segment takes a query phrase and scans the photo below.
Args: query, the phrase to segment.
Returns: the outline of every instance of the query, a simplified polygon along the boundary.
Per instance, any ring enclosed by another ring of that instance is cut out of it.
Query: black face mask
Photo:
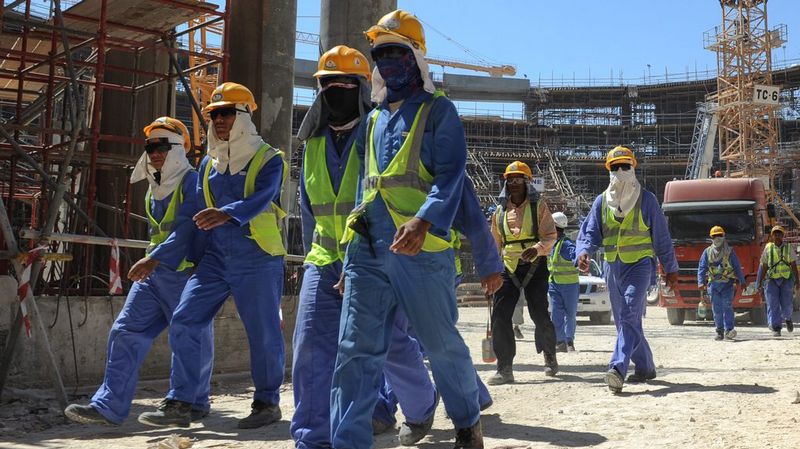
[[[359,114],[359,88],[354,88],[330,87],[323,91],[323,98],[329,114],[328,119],[331,124],[336,125],[343,125],[357,118]]]

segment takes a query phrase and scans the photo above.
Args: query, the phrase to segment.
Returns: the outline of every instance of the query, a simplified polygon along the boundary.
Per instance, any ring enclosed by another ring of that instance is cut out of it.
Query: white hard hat
[[[556,212],[552,214],[553,221],[554,221],[557,228],[565,229],[568,225],[568,219],[566,215],[564,213],[560,212]]]

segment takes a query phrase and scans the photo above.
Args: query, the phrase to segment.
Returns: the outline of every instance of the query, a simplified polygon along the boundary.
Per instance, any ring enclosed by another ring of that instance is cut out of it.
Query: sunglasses
[[[146,141],[145,149],[146,153],[151,154],[155,152],[169,152],[173,145],[177,145],[179,144],[169,142],[168,138],[151,138]]]
[[[616,164],[611,166],[610,167],[610,171],[614,172],[620,170],[624,171],[628,171],[632,168],[632,164]]]
[[[509,185],[521,185],[525,184],[526,180],[525,178],[521,177],[514,177],[512,178],[508,178],[505,182]]]
[[[235,116],[237,112],[247,112],[239,110],[234,107],[230,107],[228,108],[219,108],[211,110],[209,113],[211,120],[215,120],[217,117],[221,117],[226,118],[231,116]]]

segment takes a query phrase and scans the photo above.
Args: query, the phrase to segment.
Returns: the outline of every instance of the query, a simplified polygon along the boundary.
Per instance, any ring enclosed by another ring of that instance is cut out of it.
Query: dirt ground
[[[577,352],[558,355],[561,369],[557,378],[546,378],[542,373],[542,356],[536,355],[532,340],[533,330],[527,317],[515,365],[516,384],[490,388],[495,404],[481,416],[487,449],[555,447],[745,448],[794,447],[800,442],[800,404],[794,403],[800,394],[800,331],[774,339],[766,328],[740,325],[738,342],[713,342],[713,326],[707,323],[693,323],[678,327],[668,325],[664,309],[650,307],[644,325],[657,362],[658,378],[645,385],[627,385],[621,395],[612,395],[603,383],[603,373],[615,340],[615,326],[594,326],[580,318],[576,339]],[[256,448],[285,449],[294,448],[287,429],[293,411],[291,385],[284,385],[282,408],[284,420],[266,429],[238,430],[235,421],[249,410],[250,380],[245,374],[214,377],[212,415],[189,429],[155,429],[139,424],[134,416],[156,404],[165,390],[167,382],[151,382],[141,385],[129,420],[121,427],[76,425],[61,417],[42,392],[8,391],[0,408],[0,448],[80,448],[85,449],[146,448],[174,434],[196,439],[192,448]],[[479,373],[485,380],[495,368],[480,361],[480,346],[485,320],[485,309],[462,309],[460,328],[471,349]],[[431,434],[419,443],[420,448],[435,449],[453,447],[453,429],[440,404]],[[395,434],[378,435],[375,448],[398,447]]]

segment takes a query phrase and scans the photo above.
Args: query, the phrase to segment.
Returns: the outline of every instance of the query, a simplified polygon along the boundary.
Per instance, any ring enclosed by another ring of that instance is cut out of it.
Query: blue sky
[[[456,59],[477,59],[447,39],[453,40],[489,61],[516,65],[519,77],[526,75],[535,85],[540,77],[549,81],[552,75],[558,83],[591,78],[608,80],[611,76],[619,82],[620,72],[627,81],[663,78],[665,71],[674,76],[685,76],[686,72],[716,70],[715,54],[703,48],[703,32],[721,24],[721,9],[717,0],[608,0],[604,1],[572,0],[549,1],[531,0],[480,1],[476,0],[399,0],[398,7],[414,12],[426,25],[428,54]],[[769,0],[768,7],[770,29],[779,24],[788,25],[788,45],[774,51],[773,61],[793,60],[800,64],[800,2],[796,0]],[[298,0],[297,30],[317,33],[319,29],[319,0]],[[297,57],[315,59],[318,51],[313,46],[297,43]]]

